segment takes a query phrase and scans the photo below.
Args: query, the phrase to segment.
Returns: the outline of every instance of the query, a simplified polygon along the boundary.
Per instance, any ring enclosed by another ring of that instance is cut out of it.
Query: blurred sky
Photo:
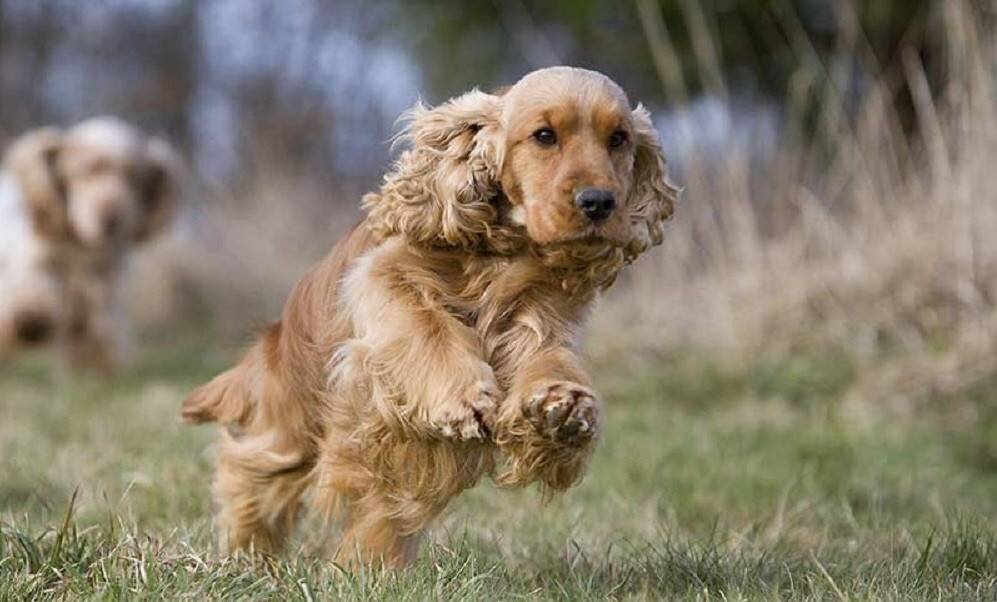
[[[780,125],[779,99],[758,93],[767,86],[765,65],[759,65],[753,80],[742,78],[723,98],[695,86],[682,106],[665,101],[634,3],[597,0],[538,2],[441,2],[390,0],[288,0],[281,2],[235,0],[0,0],[0,133],[9,138],[25,128],[44,123],[68,123],[94,114],[114,113],[148,128],[162,130],[179,142],[200,174],[222,182],[237,177],[255,164],[283,160],[307,170],[320,167],[336,177],[367,177],[382,171],[390,156],[389,143],[398,115],[420,98],[433,103],[476,85],[487,89],[508,83],[532,69],[561,61],[602,69],[651,108],[674,166],[681,169],[681,158],[695,150],[721,158],[732,152],[764,153],[773,147]],[[720,19],[753,11],[734,0],[708,3],[711,18]],[[675,36],[685,24],[677,2],[661,2],[663,20]],[[828,30],[827,11],[819,7],[805,9],[818,33]],[[718,21],[712,26],[725,28],[717,43],[743,38],[744,23],[735,28]]]

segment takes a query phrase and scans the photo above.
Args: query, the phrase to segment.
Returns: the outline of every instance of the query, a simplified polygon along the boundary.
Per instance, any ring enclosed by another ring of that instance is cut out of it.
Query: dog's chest
[[[585,303],[583,299],[572,300],[559,286],[559,282],[547,268],[533,257],[501,258],[483,261],[465,268],[465,278],[454,292],[457,302],[451,305],[463,322],[477,331],[483,339],[491,339],[521,325],[525,319],[534,322],[561,322],[577,302]]]
[[[70,282],[95,280],[108,275],[117,268],[118,260],[113,254],[84,249],[73,243],[50,244],[40,255],[43,268],[64,280]]]

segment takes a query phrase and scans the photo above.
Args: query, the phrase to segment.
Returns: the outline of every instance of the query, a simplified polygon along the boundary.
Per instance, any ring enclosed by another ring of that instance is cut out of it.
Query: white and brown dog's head
[[[147,137],[131,126],[115,118],[101,117],[85,121],[67,130],[44,128],[26,134],[13,143],[5,157],[5,169],[20,185],[35,231],[42,237],[56,241],[74,241],[94,250],[120,249],[130,244],[147,240],[169,221],[177,205],[177,161],[168,144],[161,139]]]

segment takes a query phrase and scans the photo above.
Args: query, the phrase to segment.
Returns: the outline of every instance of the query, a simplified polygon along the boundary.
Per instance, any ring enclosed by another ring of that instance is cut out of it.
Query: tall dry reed
[[[691,148],[678,178],[685,191],[663,246],[641,261],[593,319],[596,353],[638,350],[671,351],[695,345],[740,355],[816,342],[833,343],[863,358],[899,352],[930,379],[960,378],[997,368],[997,166],[997,41],[991,16],[967,2],[939,2],[930,21],[944,72],[941,85],[932,88],[916,52],[905,50],[898,65],[876,65],[848,3],[839,3],[839,45],[833,56],[819,57],[791,15],[783,22],[801,64],[772,153],[760,157],[735,144],[719,159],[708,149]],[[651,2],[637,2],[667,92],[681,104],[684,100],[666,30]],[[711,39],[696,43],[706,86],[733,119],[735,107],[717,73]],[[914,101],[916,127],[905,132],[894,102],[900,85],[908,87]],[[686,2],[690,30],[705,37],[697,3]],[[804,99],[817,98],[815,126],[804,128]]]

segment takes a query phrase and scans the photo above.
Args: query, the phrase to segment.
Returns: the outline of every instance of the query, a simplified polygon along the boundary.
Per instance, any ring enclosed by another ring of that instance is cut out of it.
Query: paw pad
[[[598,424],[598,403],[593,392],[587,388],[573,383],[559,382],[540,387],[531,398],[527,408],[527,416],[538,431],[559,442],[569,444],[583,444],[595,436]]]

